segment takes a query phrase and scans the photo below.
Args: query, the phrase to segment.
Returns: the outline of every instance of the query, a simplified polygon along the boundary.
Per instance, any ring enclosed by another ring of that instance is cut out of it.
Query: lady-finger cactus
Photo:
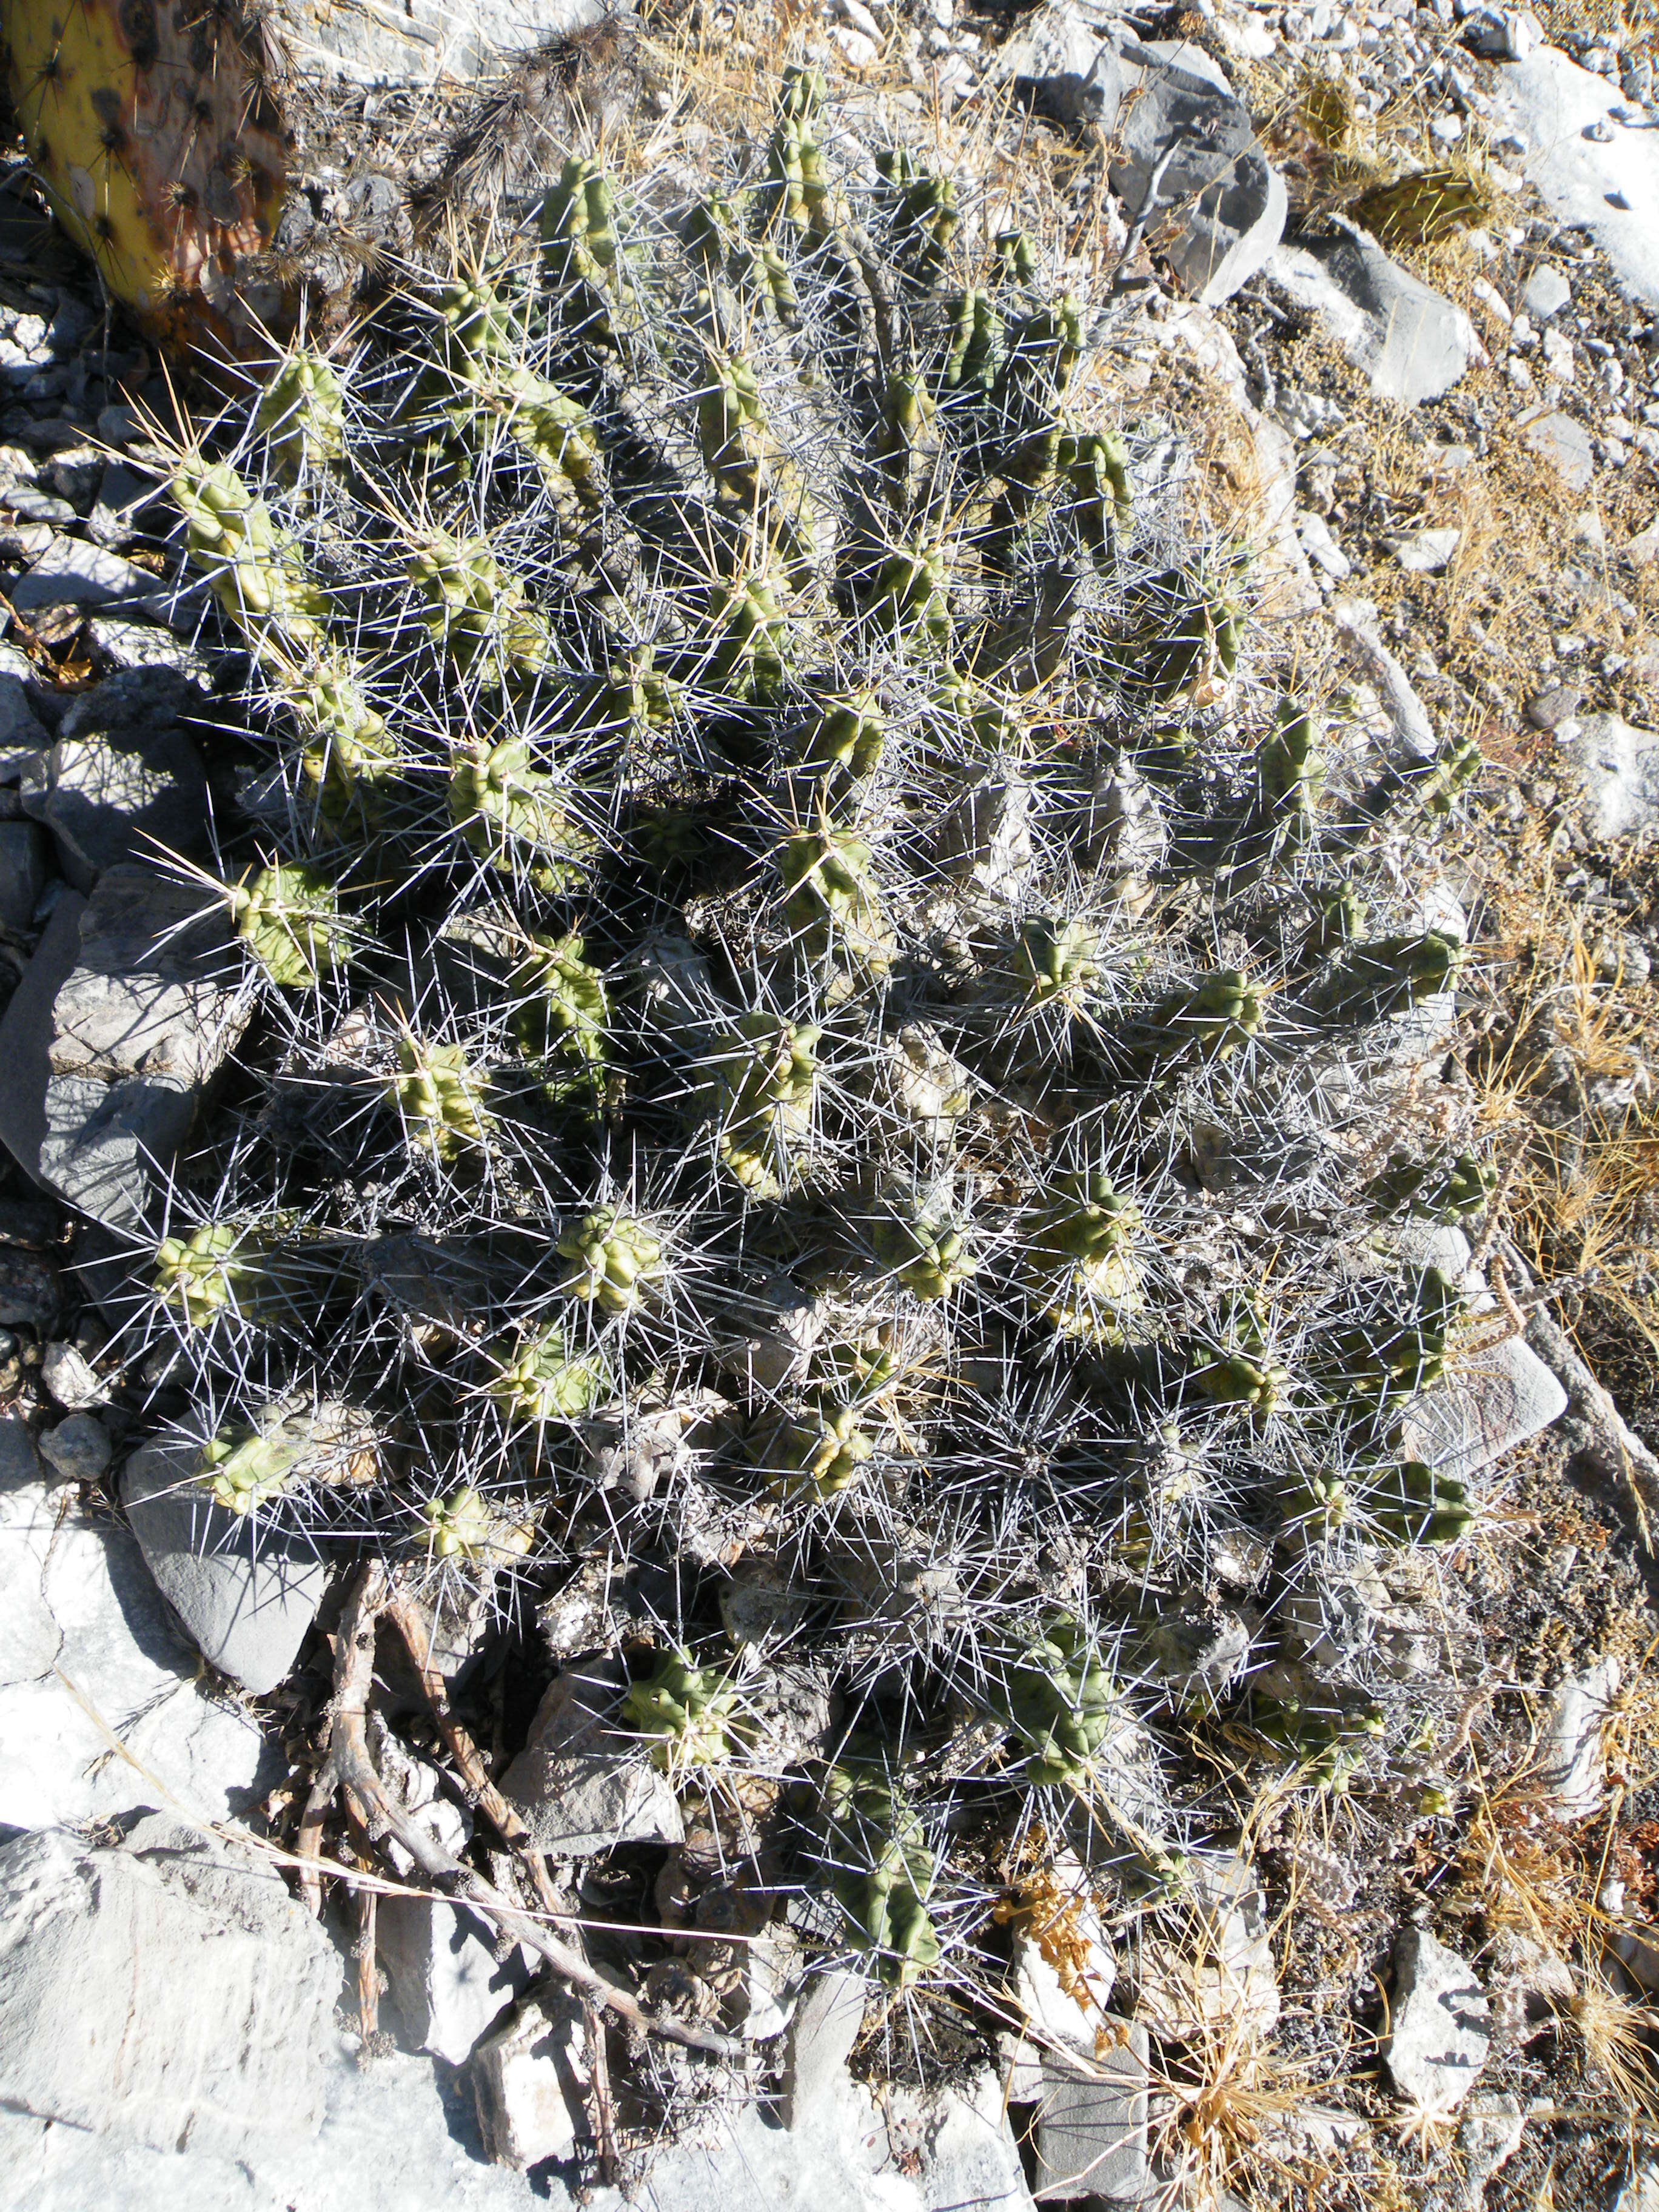
[[[783,885],[785,916],[809,950],[819,956],[838,951],[850,963],[878,977],[890,969],[896,940],[874,877],[871,846],[854,831],[823,823],[790,835],[779,849],[778,866]]]
[[[344,451],[344,408],[340,379],[327,358],[303,347],[291,352],[264,389],[254,419],[256,429],[267,439],[275,471],[284,482],[296,482],[310,471],[342,460]]]
[[[580,878],[588,841],[573,820],[557,779],[533,763],[528,742],[508,737],[458,755],[449,779],[448,795],[450,817],[470,850],[505,874],[520,870],[538,889],[551,892],[565,890]]]
[[[186,521],[188,550],[193,563],[205,572],[221,606],[257,648],[269,633],[291,646],[320,643],[329,612],[327,596],[309,574],[297,542],[275,523],[264,497],[256,496],[229,463],[206,464],[189,456],[172,480],[172,497]]]
[[[1034,1785],[1085,1789],[1091,1779],[1095,1759],[1110,1735],[1121,1726],[1122,1716],[1112,1672],[1084,1626],[1072,1615],[1052,1617],[1040,1634],[1014,1656],[1007,1668],[1006,1693],[1006,1714],[1012,1730],[1025,1753],[1025,1771]]]
[[[435,1562],[501,1565],[526,1554],[534,1540],[534,1528],[527,1522],[507,1520],[477,1488],[469,1486],[445,1496],[428,1498],[420,1510],[428,1556]]]
[[[1151,1010],[1149,1054],[1157,1061],[1193,1055],[1206,1060],[1224,1060],[1251,1042],[1261,1030],[1265,1011],[1261,994],[1241,970],[1218,970],[1173,988]]]
[[[738,1182],[757,1197],[775,1197],[793,1177],[795,1156],[810,1134],[820,1030],[757,1012],[744,1015],[717,1037],[706,1061],[707,1077],[697,1098],[702,1115],[714,1124],[720,1159]]]
[[[487,688],[496,689],[512,678],[532,677],[550,668],[554,651],[544,618],[530,605],[521,584],[504,574],[487,538],[462,538],[435,530],[419,540],[407,566],[410,580],[418,597],[421,619],[434,645],[444,650],[461,674],[476,674]]]
[[[153,1279],[155,1294],[165,1306],[176,1307],[185,1327],[195,1331],[208,1328],[223,1314],[256,1320],[281,1290],[280,1271],[267,1240],[228,1223],[204,1223],[185,1236],[164,1237],[156,1249]]]
[[[351,956],[351,940],[330,881],[316,866],[300,863],[275,863],[251,872],[227,894],[236,933],[276,985],[291,989],[305,989],[346,963]]]
[[[585,939],[574,931],[560,938],[532,935],[529,949],[514,969],[507,984],[514,1001],[511,1023],[515,1042],[553,1103],[596,1112],[604,1103],[611,1000],[604,974],[585,958]]]
[[[661,1287],[665,1275],[661,1240],[645,1223],[614,1206],[601,1206],[562,1231],[555,1250],[565,1264],[559,1276],[559,1287],[570,1296],[615,1315],[632,1314]]]
[[[876,1218],[872,1240],[878,1261],[899,1285],[923,1301],[942,1300],[975,1273],[979,1263],[964,1228],[944,1213],[910,1200],[890,1200]]]
[[[483,1149],[491,1121],[483,1104],[485,1085],[481,1073],[470,1065],[461,1044],[434,1044],[407,1033],[398,1042],[398,1070],[388,1080],[389,1090],[414,1145],[430,1151],[447,1166]]]
[[[1016,943],[1015,973],[1028,1005],[1035,1008],[1055,1006],[1068,1013],[1078,1012],[1103,974],[1098,938],[1085,923],[1077,919],[1058,922],[1047,917],[1035,917],[1021,925]]]
[[[738,1720],[737,1688],[726,1674],[698,1665],[688,1650],[672,1649],[661,1654],[649,1677],[632,1684],[622,1704],[622,1718],[651,1744],[653,1763],[671,1776],[691,1768],[719,1766],[732,1753]]]
[[[518,1340],[492,1346],[486,1355],[490,1364],[489,1395],[510,1418],[538,1425],[554,1420],[574,1421],[599,1405],[609,1394],[613,1379],[611,1365],[601,1350],[580,1345],[567,1324],[556,1321]]]
[[[1125,1319],[1145,1307],[1144,1282],[1135,1243],[1142,1224],[1139,1207],[1116,1192],[1103,1171],[1085,1170],[1062,1174],[1043,1188],[1022,1237],[1026,1274],[1044,1316],[1065,1335],[1104,1340],[1121,1335]]]
[[[875,1762],[845,1757],[830,1766],[823,1779],[821,1802],[827,1834],[824,1848],[832,1887],[842,1906],[848,1932],[856,1947],[872,1956],[884,1984],[897,1992],[913,1987],[939,1965],[944,1953],[928,1908],[938,1873],[921,1820],[896,1784]]]

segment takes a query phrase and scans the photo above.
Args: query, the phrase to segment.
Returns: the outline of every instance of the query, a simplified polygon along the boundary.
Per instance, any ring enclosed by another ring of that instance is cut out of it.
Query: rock
[[[246,1716],[200,1693],[198,1658],[179,1638],[133,1536],[103,1512],[86,1511],[42,1481],[27,1480],[21,1449],[13,1450],[12,1483],[0,1492],[0,1691],[4,1697],[6,1758],[0,1765],[0,1827],[34,1828],[112,1816],[152,1800],[159,1784],[191,1812],[209,1820],[242,1812],[280,1778],[286,1763]]]
[[[180,715],[199,692],[186,677],[174,671],[151,668],[123,672],[75,700],[50,748],[22,781],[24,811],[52,830],[65,873],[78,891],[88,892],[102,871],[123,860],[151,860],[156,843],[189,856],[205,850],[209,811],[206,778],[198,749],[179,725]]]
[[[1032,2193],[1038,2203],[1073,2198],[1139,2201],[1146,2192],[1150,2179],[1147,2138],[1149,2039],[1144,2026],[1127,2026],[1125,2043],[1090,2063],[1091,2078],[1056,2060],[1046,2066],[1036,2130],[1036,2174]]]
[[[10,582],[8,593],[15,612],[27,617],[61,606],[99,606],[153,595],[158,587],[155,574],[83,540],[55,537],[25,574]]]
[[[1399,1931],[1395,1948],[1395,1981],[1383,2055],[1397,2093],[1418,2111],[1442,2118],[1458,2109],[1472,2088],[1490,2050],[1490,2014],[1485,1994],[1469,1966],[1425,1929],[1409,1924]]]
[[[20,933],[28,931],[46,880],[47,858],[45,833],[33,822],[0,821],[0,926]]]
[[[1458,2148],[1462,2154],[1466,2201],[1472,2212],[1480,2212],[1486,2183],[1503,2167],[1520,2146],[1527,2119],[1518,2098],[1507,2092],[1473,2096],[1466,2108],[1458,2134]]]
[[[1154,228],[1175,234],[1162,248],[1188,293],[1209,307],[1225,301],[1262,269],[1282,238],[1287,208],[1285,183],[1263,152],[1249,113],[1208,59],[1185,42],[1140,44],[1130,40],[1121,46],[1124,99],[1109,179],[1133,220],[1143,210],[1157,166],[1175,149],[1161,177]]]
[[[1593,837],[1606,842],[1659,822],[1659,733],[1630,726],[1615,714],[1589,716],[1581,723],[1572,757],[1583,799],[1584,825]]]
[[[56,1270],[47,1262],[15,1248],[0,1246],[0,1327],[13,1328],[21,1324],[43,1334],[56,1322],[63,1302]]]
[[[102,1401],[107,1394],[106,1387],[76,1345],[58,1340],[45,1346],[41,1363],[41,1379],[52,1401],[68,1411],[77,1412]]]
[[[607,1726],[626,1687],[626,1672],[619,1662],[601,1662],[559,1675],[542,1698],[524,1750],[502,1775],[501,1789],[525,1816],[534,1847],[558,1856],[582,1857],[627,1841],[681,1842],[684,1829],[675,1794],[666,1778],[648,1763],[635,1740]]]
[[[1551,467],[1570,490],[1579,493],[1588,489],[1594,476],[1594,450],[1589,432],[1572,417],[1556,410],[1528,422],[1522,431],[1522,439],[1528,450]]]
[[[1338,544],[1323,517],[1310,510],[1297,513],[1295,526],[1299,542],[1312,565],[1334,581],[1344,580],[1352,574],[1352,563]]]
[[[1392,259],[1377,242],[1358,227],[1338,217],[1338,234],[1328,240],[1277,248],[1263,264],[1269,283],[1297,307],[1317,315],[1352,363],[1364,374],[1376,396],[1406,406],[1440,398],[1457,383],[1468,368],[1486,359],[1468,316]]]
[[[1006,2118],[1001,2084],[991,2069],[981,2065],[965,2084],[928,2093],[895,2088],[886,2100],[886,2144],[894,2172],[913,2175],[921,2212],[1027,2212],[1034,2211],[1020,2154]],[[885,2201],[872,2191],[868,2201],[872,2206]]]
[[[212,664],[198,647],[149,623],[94,615],[86,624],[85,634],[96,657],[118,672],[156,667],[177,672],[207,691],[212,686],[215,673]]]
[[[200,1449],[193,1439],[167,1436],[144,1445],[130,1459],[120,1483],[123,1504],[156,1583],[208,1661],[255,1696],[269,1692],[286,1677],[323,1597],[328,1571],[313,1546],[216,1504],[193,1480]]]
[[[204,913],[199,891],[129,863],[108,869],[85,905],[72,895],[61,900],[0,1025],[0,1059],[10,1078],[0,1091],[0,1135],[24,1168],[81,1211],[112,1228],[134,1230],[144,1218],[153,1167],[165,1168],[192,1122],[201,1096],[240,1036],[248,1012],[234,966],[227,966],[225,927],[216,910]]]
[[[1097,2030],[1108,2025],[1104,2008],[1116,1982],[1116,1960],[1091,1893],[1087,1874],[1073,1853],[1063,1850],[1055,1858],[1054,1874],[1060,1898],[1040,1908],[1051,1920],[1056,1911],[1066,1911],[1065,1930],[1068,1950],[1073,1941],[1083,1948],[1070,1962],[1069,1989],[1042,1948],[1041,1933],[1017,1924],[1011,1950],[1008,2010],[1023,2017],[1026,2036],[1015,2042],[1009,2094],[1013,2101],[1029,2101],[1042,2095],[1045,2053],[1063,2057],[1067,2053],[1092,2063]]]
[[[1576,717],[1583,699],[1582,688],[1573,684],[1561,684],[1548,687],[1528,698],[1524,708],[1527,720],[1534,727],[1547,732],[1553,732],[1564,722]]]
[[[1264,1894],[1249,1864],[1235,1855],[1216,1861],[1193,1861],[1191,1924],[1176,1941],[1150,1940],[1144,1943],[1135,2014],[1161,2036],[1180,2039],[1237,2025],[1245,2035],[1263,2039],[1276,2025],[1281,2007]]]
[[[568,2159],[589,2128],[586,2099],[589,2077],[580,2008],[568,2000],[551,1996],[527,2000],[516,2008],[512,2021],[478,2046],[470,2068],[479,2124],[487,2154],[496,2162],[520,2172],[547,2160]]]
[[[1607,130],[1600,138],[1585,134],[1603,127],[1617,92],[1603,77],[1581,68],[1554,46],[1546,45],[1496,74],[1491,118],[1496,128],[1511,127],[1524,142],[1518,165],[1563,228],[1587,230],[1611,262],[1624,289],[1650,305],[1659,303],[1659,163],[1653,161],[1651,137],[1635,130]]]
[[[784,2054],[781,2115],[785,2128],[793,2129],[823,2109],[844,2074],[848,2060],[860,2030],[865,2011],[866,1989],[861,1976],[833,1966],[814,1975],[804,1986],[791,2021]]]
[[[1408,1452],[1462,1480],[1468,1480],[1514,1448],[1549,1427],[1567,1409],[1567,1393],[1544,1362],[1519,1338],[1510,1338],[1460,1363],[1456,1371],[1410,1407],[1402,1426]]]
[[[75,1413],[40,1437],[40,1455],[64,1482],[96,1482],[110,1464],[112,1450],[109,1435],[100,1422],[87,1413]]]
[[[1455,526],[1438,529],[1425,529],[1385,537],[1382,542],[1398,565],[1409,574],[1441,574],[1449,563],[1459,542],[1462,532]]]
[[[285,18],[290,37],[306,57],[307,66],[327,78],[363,84],[432,84],[446,81],[463,85],[507,64],[544,41],[592,26],[618,11],[611,0],[463,0],[459,6],[441,0],[404,0],[397,10],[338,9],[327,0],[296,0]]]
[[[1609,1710],[1620,1686],[1621,1670],[1617,1656],[1609,1654],[1581,1674],[1568,1675],[1557,1688],[1542,1727],[1538,1779],[1561,1819],[1573,1822],[1591,1816],[1601,1805],[1606,1783],[1603,1736]]]
[[[1659,2212],[1659,2166],[1650,2162],[1636,2167],[1622,2185],[1612,2212]]]
[[[994,66],[994,82],[1011,83],[1017,97],[1036,112],[1070,129],[1091,124],[1109,131],[1116,118],[1122,91],[1122,73],[1115,48],[1089,28],[1068,4],[1041,7],[998,52]]]
[[[459,2067],[468,2060],[482,2036],[529,1985],[532,1970],[520,1948],[514,1946],[505,1961],[496,1960],[494,1928],[463,1905],[416,1896],[385,1896],[378,1903],[375,1929],[378,1954],[388,1978],[408,2046]]]
[[[1382,644],[1376,629],[1376,609],[1371,602],[1335,598],[1329,604],[1330,617],[1376,690],[1389,732],[1383,750],[1389,765],[1402,770],[1428,765],[1438,756],[1438,743],[1432,723],[1399,663]]]
[[[1482,1972],[1492,2011],[1494,2041],[1500,2045],[1516,2045],[1543,2027],[1553,2025],[1562,2008],[1571,2004],[1577,1991],[1571,1969],[1559,1954],[1524,1928],[1501,1923],[1492,1931],[1481,1954]]]
[[[33,763],[50,741],[50,734],[32,708],[23,680],[16,673],[0,672],[0,780],[14,781]]]
[[[160,2150],[191,2146],[233,2157],[270,2137],[314,2135],[323,2118],[325,2044],[341,1980],[340,1962],[325,1933],[290,1896],[276,1865],[208,1844],[194,1829],[167,1815],[149,1814],[116,1845],[91,1846],[58,1828],[19,1838],[0,1851],[0,2101],[51,2120],[117,2135]]]
[[[0,1496],[26,1484],[38,1484],[42,1480],[40,1458],[34,1438],[22,1417],[15,1411],[0,1415]]]
[[[1537,17],[1529,11],[1484,7],[1465,18],[1462,33],[1464,43],[1485,59],[1501,62],[1524,62],[1543,42],[1546,34]]]

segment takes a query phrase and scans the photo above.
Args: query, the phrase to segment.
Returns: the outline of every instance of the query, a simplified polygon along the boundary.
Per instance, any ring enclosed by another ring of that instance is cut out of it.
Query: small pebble
[[[107,1432],[98,1420],[85,1413],[73,1413],[54,1429],[44,1433],[38,1441],[41,1457],[65,1481],[88,1482],[95,1480],[108,1468],[112,1456],[112,1445]]]
[[[103,1384],[82,1352],[72,1344],[56,1340],[45,1346],[41,1367],[42,1380],[53,1400],[68,1412],[76,1412],[98,1403],[106,1395]]]

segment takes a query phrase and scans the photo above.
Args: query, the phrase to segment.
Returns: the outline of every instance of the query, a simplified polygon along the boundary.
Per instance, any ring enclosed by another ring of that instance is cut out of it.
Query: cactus
[[[560,1278],[559,1288],[582,1303],[597,1304],[607,1313],[622,1316],[635,1312],[663,1284],[662,1244],[644,1223],[611,1206],[596,1209],[562,1232],[555,1249],[566,1264]]]
[[[981,230],[982,197],[896,144],[873,180],[811,70],[794,71],[757,144],[605,168],[588,143],[520,179],[540,245],[454,210],[341,347],[300,350],[171,463],[181,542],[246,682],[215,708],[261,765],[216,811],[226,879],[190,878],[235,919],[240,1040],[143,1235],[134,1346],[225,1450],[195,1477],[234,1511],[384,1553],[432,1598],[477,1605],[522,1562],[555,1662],[627,1654],[633,1768],[648,1757],[723,1852],[775,1851],[810,1926],[884,1984],[896,2033],[913,2008],[977,2002],[993,1869],[1038,1820],[1108,1835],[1124,1920],[1156,1916],[1251,1790],[1351,1791],[1392,1848],[1423,1792],[1412,1743],[1455,1710],[1462,1668],[1407,1678],[1352,1589],[1384,1548],[1449,1547],[1480,1519],[1486,1490],[1415,1463],[1400,1409],[1448,1364],[1458,1294],[1406,1266],[1380,1218],[1471,1218],[1492,1188],[1468,1095],[1380,1024],[1457,981],[1463,948],[1412,918],[1468,759],[1391,776],[1322,741],[1282,633],[1251,628],[1247,561],[1204,530],[1092,334],[1104,302],[1058,293],[1062,240]],[[257,1411],[294,1400],[362,1407],[386,1446],[350,1492],[283,1459]],[[1252,1649],[1236,1674],[1176,1663],[1224,1610]]]
[[[264,353],[292,311],[281,289],[250,266],[268,252],[281,210],[292,143],[273,100],[271,57],[261,21],[234,8],[200,13],[117,3],[118,0],[81,0],[74,9],[15,4],[5,12],[4,57],[9,100],[25,137],[30,163],[67,234],[94,260],[108,295],[127,306],[144,329],[180,352]]]
[[[1458,232],[1486,223],[1497,204],[1496,191],[1483,173],[1466,164],[1447,165],[1409,173],[1394,180],[1370,185],[1350,204],[1348,213],[1386,246],[1435,243]]]
[[[632,1684],[622,1704],[623,1718],[652,1743],[652,1762],[665,1773],[677,1774],[689,1768],[718,1766],[731,1754],[738,1699],[734,1685],[714,1670],[699,1667],[687,1650],[664,1651],[647,1679]]]
[[[203,1447],[198,1479],[215,1503],[244,1518],[283,1493],[304,1451],[304,1439],[276,1431],[214,1437]]]

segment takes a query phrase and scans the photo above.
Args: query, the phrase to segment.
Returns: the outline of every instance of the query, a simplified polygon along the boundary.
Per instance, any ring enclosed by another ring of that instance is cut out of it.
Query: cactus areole
[[[126,306],[148,334],[181,347],[245,356],[267,349],[267,333],[284,320],[282,287],[250,276],[247,262],[268,250],[283,199],[290,139],[271,95],[256,29],[237,7],[170,8],[134,0],[11,0],[0,15],[8,88],[34,173],[66,231],[94,260],[108,293]]]

